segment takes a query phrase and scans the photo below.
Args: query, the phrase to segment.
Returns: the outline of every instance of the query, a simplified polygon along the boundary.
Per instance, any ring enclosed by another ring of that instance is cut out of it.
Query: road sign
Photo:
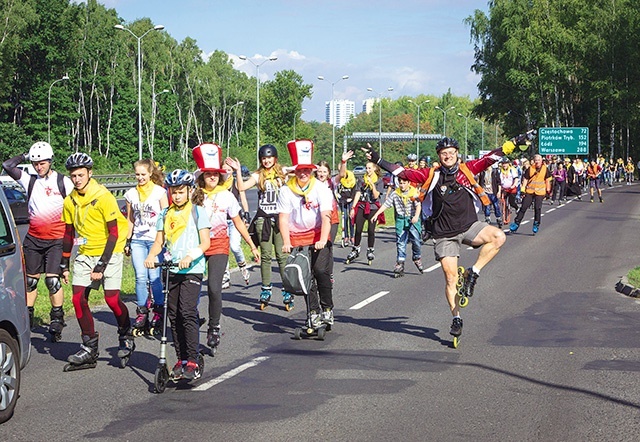
[[[589,155],[589,127],[550,127],[548,128],[540,128],[538,133],[539,151],[541,155]]]

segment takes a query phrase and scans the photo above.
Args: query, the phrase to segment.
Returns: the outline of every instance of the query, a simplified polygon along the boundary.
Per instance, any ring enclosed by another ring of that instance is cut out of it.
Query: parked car
[[[3,192],[7,199],[16,224],[24,224],[29,223],[28,202],[25,190],[19,184],[1,183]]]
[[[353,170],[354,175],[364,175],[366,171],[366,170],[365,166],[355,166]]]
[[[383,176],[383,183],[385,188],[386,188],[393,185],[393,176],[390,172],[386,172]]]
[[[26,305],[26,280],[21,240],[11,212],[9,203],[3,192],[0,192],[0,424],[11,418],[20,394],[21,374],[28,362],[31,354],[29,317]]]

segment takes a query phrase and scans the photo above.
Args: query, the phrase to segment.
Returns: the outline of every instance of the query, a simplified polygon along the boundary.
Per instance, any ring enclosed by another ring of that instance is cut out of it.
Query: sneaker
[[[461,335],[462,334],[463,322],[461,318],[457,317],[453,318],[453,319],[451,327],[450,332],[451,335],[457,337]]]
[[[332,309],[324,309],[321,316],[321,319],[324,324],[333,325],[334,323],[334,318]]]
[[[183,366],[182,361],[178,361],[175,365],[172,370],[172,378],[175,380],[181,379],[183,376]]]
[[[196,380],[200,378],[202,374],[200,368],[196,362],[192,360],[188,360],[186,364],[183,369],[183,378],[189,380]]]

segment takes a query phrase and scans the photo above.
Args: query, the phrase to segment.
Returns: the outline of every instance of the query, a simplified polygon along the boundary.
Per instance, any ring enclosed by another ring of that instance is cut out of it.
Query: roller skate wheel
[[[368,265],[371,266],[372,262],[372,260],[368,260]]]
[[[325,338],[326,331],[324,327],[322,327],[317,330],[317,335],[319,340],[323,341]]]
[[[454,335],[452,344],[454,349],[457,349],[460,344],[460,337],[455,337]]]
[[[134,337],[140,337],[144,335],[144,330],[142,329],[134,329],[132,333]]]
[[[462,308],[466,307],[468,305],[469,299],[466,297],[461,297],[458,303],[458,305]]]
[[[59,333],[54,333],[52,334],[51,335],[51,341],[52,343],[56,343],[60,341],[61,341],[61,334]]]
[[[127,356],[120,358],[120,368],[125,368],[129,362],[130,356]]]
[[[310,336],[311,335],[314,333],[314,329],[309,327],[306,330],[306,335]]]
[[[285,304],[285,307],[286,311],[291,311],[295,308],[294,307],[292,303],[289,303]]]
[[[269,303],[261,302],[260,305],[260,310],[265,310],[267,308],[268,304]]]
[[[297,327],[294,331],[294,338],[297,340],[301,340],[302,338],[302,329],[298,328]]]

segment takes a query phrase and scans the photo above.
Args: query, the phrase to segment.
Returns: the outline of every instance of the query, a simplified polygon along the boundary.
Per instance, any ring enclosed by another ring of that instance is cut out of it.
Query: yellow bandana
[[[369,188],[373,189],[375,184],[378,180],[378,176],[375,172],[370,176],[366,173],[363,178],[364,180],[365,187],[369,187]]]
[[[140,202],[143,202],[147,200],[147,199],[151,194],[153,190],[155,185],[153,181],[150,180],[145,184],[141,186],[137,184],[137,189],[139,194]]]
[[[394,192],[402,198],[403,204],[405,207],[409,201],[417,199],[419,196],[419,191],[416,187],[410,186],[407,192],[402,192],[400,188],[398,186]]]
[[[187,227],[192,208],[192,204],[189,200],[181,210],[178,210],[175,205],[172,204],[168,210],[165,217],[164,228],[166,238],[169,243],[174,244]]]
[[[355,175],[350,171],[346,171],[346,176],[342,178],[341,178],[340,182],[343,187],[350,189],[354,187],[356,183]]]
[[[221,182],[212,189],[210,190],[203,188],[202,189],[205,195],[210,198],[216,194],[225,190],[229,190],[231,187],[233,183],[233,176],[231,175],[223,182]],[[222,175],[219,176],[222,177]]]
[[[297,178],[292,176],[287,182],[287,186],[297,195],[299,195],[305,198],[305,202],[307,202],[307,195],[309,194],[316,182],[316,177],[311,177],[308,184],[304,190],[300,188],[297,182]]]

